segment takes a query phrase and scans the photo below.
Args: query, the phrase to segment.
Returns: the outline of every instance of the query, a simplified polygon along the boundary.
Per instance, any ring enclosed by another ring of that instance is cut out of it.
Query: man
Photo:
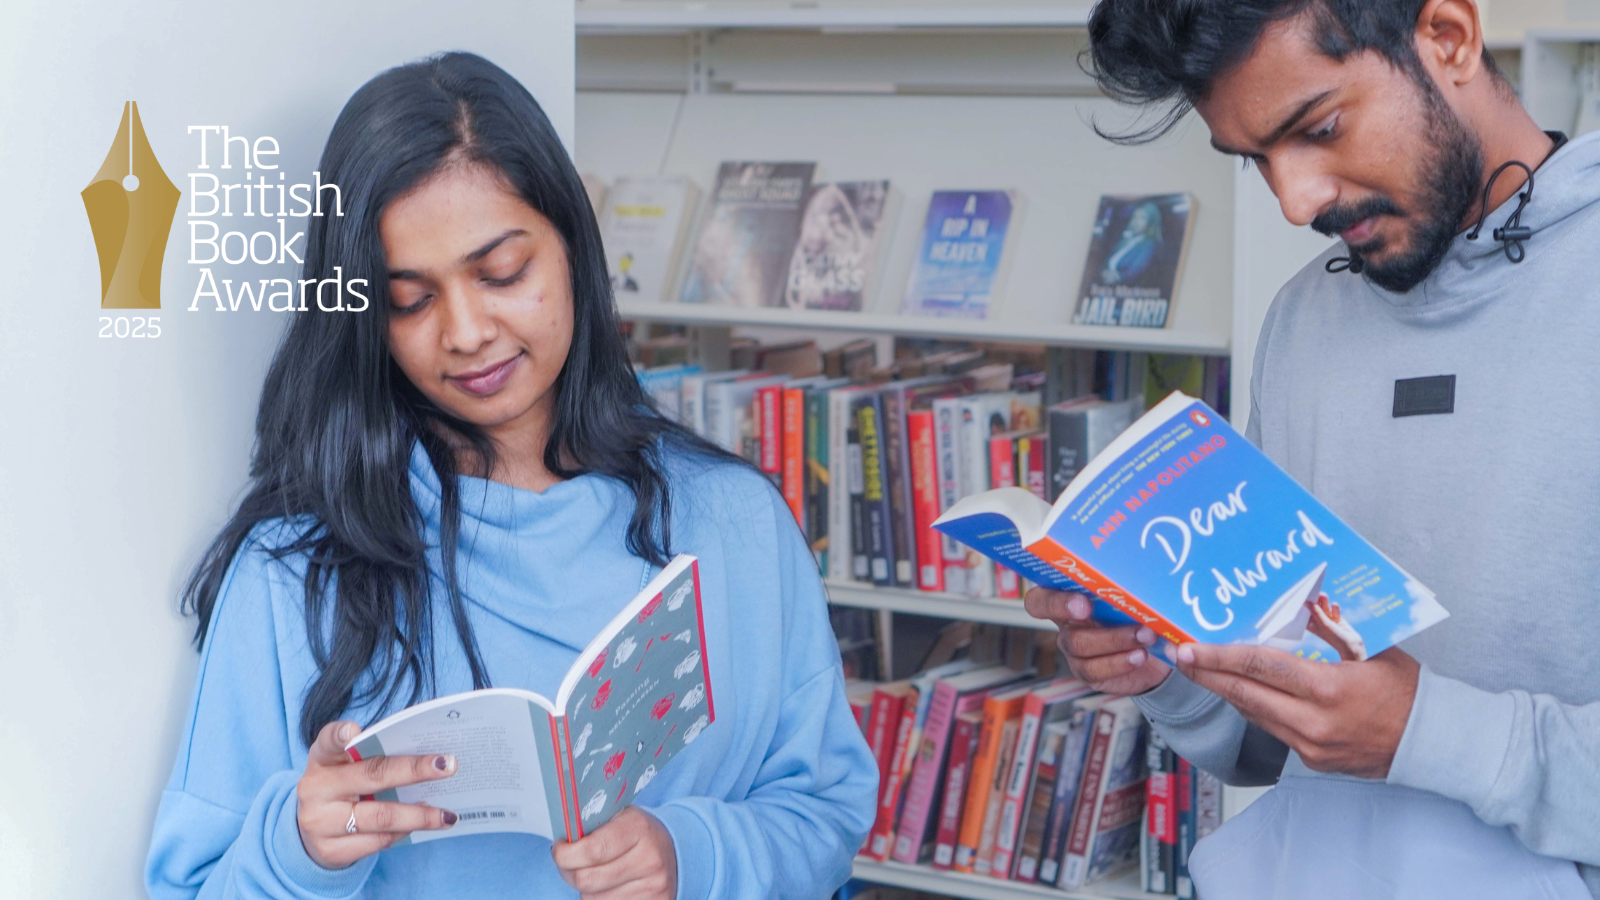
[[[1473,0],[1101,0],[1089,22],[1095,77],[1110,96],[1164,111],[1148,130],[1112,139],[1135,142],[1159,136],[1192,108],[1209,126],[1215,147],[1259,168],[1290,221],[1344,240],[1286,284],[1266,317],[1254,363],[1248,437],[1365,537],[1435,591],[1452,618],[1367,661],[1312,664],[1270,648],[1186,645],[1172,653],[1177,671],[1149,652],[1156,639],[1147,629],[1097,627],[1084,597],[1035,589],[1028,609],[1061,625],[1060,645],[1076,675],[1104,691],[1131,695],[1177,751],[1233,784],[1279,785],[1198,847],[1190,868],[1207,897],[1600,897],[1600,542],[1593,533],[1600,501],[1600,133],[1571,142],[1537,128],[1486,54]]]

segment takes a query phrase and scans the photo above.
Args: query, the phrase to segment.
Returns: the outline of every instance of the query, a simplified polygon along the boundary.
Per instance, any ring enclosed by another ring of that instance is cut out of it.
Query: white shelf
[[[1054,5],[965,6],[815,5],[809,7],[735,6],[688,3],[653,9],[626,8],[616,3],[579,3],[574,18],[579,34],[663,31],[668,32],[708,29],[774,29],[851,30],[929,28],[987,28],[1086,27],[1090,7]]]
[[[1140,890],[1136,871],[1073,891],[1062,890],[1054,887],[999,879],[950,871],[940,871],[924,866],[914,866],[893,862],[882,862],[856,857],[853,866],[853,877],[870,882],[976,900],[1032,900],[1038,898],[1077,900],[1144,900],[1168,895],[1147,894]]]
[[[1034,618],[1027,613],[1020,599],[1014,600],[969,597],[962,595],[906,589],[884,588],[851,581],[826,580],[825,584],[830,602],[837,605],[880,610],[1043,630],[1057,630],[1052,622]]]
[[[619,314],[624,319],[746,326],[776,326],[818,330],[836,330],[956,339],[1149,351],[1154,352],[1226,355],[1230,349],[1228,335],[1220,333],[1013,321],[995,321],[778,308],[753,308],[713,305],[643,302],[618,299]]]

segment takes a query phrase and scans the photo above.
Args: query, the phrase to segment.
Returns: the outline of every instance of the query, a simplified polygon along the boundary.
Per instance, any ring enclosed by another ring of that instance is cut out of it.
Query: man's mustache
[[[1316,217],[1310,225],[1313,230],[1330,237],[1336,237],[1365,220],[1376,216],[1385,215],[1402,217],[1406,214],[1393,202],[1386,197],[1374,196],[1350,205],[1334,207]]]

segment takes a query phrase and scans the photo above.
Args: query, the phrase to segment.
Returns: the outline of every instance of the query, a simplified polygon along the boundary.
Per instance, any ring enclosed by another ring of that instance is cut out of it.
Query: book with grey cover
[[[680,297],[680,302],[755,307],[782,306],[793,251],[799,236],[804,204],[816,168],[813,162],[723,162],[720,167],[695,247],[690,269]]]
[[[604,627],[571,665],[554,700],[520,689],[490,688],[452,695],[409,707],[367,728],[348,743],[345,751],[356,761],[394,755],[454,753],[458,767],[452,777],[382,792],[374,799],[435,805],[457,813],[458,823],[446,830],[413,832],[400,843],[413,843],[481,833],[518,832],[574,841],[595,830],[628,805],[674,757],[716,719],[707,669],[697,559],[680,554]]]

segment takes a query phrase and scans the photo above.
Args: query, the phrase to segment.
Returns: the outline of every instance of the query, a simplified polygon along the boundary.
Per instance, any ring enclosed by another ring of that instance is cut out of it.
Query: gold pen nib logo
[[[109,153],[91,183],[81,192],[96,243],[102,283],[102,309],[159,309],[163,257],[181,193],[162,170],[147,139],[134,101],[128,101]]]

